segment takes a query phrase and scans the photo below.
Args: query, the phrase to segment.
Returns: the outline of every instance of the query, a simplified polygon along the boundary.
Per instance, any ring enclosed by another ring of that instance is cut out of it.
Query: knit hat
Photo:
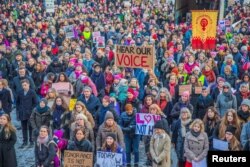
[[[190,92],[188,91],[184,91],[182,94],[182,96],[187,96],[189,99],[190,95]]]
[[[225,79],[221,77],[218,77],[217,80],[217,82],[221,82],[219,81],[225,82]]]
[[[201,71],[199,67],[197,66],[195,66],[195,69],[194,67],[193,71],[197,71],[196,70],[200,72]]]
[[[168,122],[164,119],[157,121],[154,126],[154,129],[158,128],[156,129],[161,129],[165,131],[167,134],[168,132]]]
[[[232,54],[228,54],[225,58],[226,62],[228,59],[233,59],[233,58]]]
[[[223,86],[224,87],[229,87],[230,90],[231,88],[231,87],[230,83],[226,82],[225,82]]]
[[[106,95],[103,97],[103,100],[105,100],[110,103],[110,97]]]
[[[48,102],[46,98],[42,98],[40,101],[40,102],[44,102],[47,107]]]
[[[107,111],[105,117],[105,121],[109,119],[113,119],[114,121],[114,117],[112,113],[113,112]]]
[[[114,75],[114,79],[120,80],[121,78],[121,76],[119,75]]]
[[[114,133],[108,133],[106,136],[106,138],[109,137],[113,138],[116,142],[116,134]]]
[[[82,113],[76,115],[76,120],[81,119],[83,119],[85,122],[87,119],[87,117]]]
[[[128,93],[134,94],[132,95],[135,96],[135,94],[134,89],[130,88],[128,88]]]
[[[228,125],[226,131],[224,132],[229,132],[233,134],[234,136],[236,129],[237,128],[231,125]]]
[[[250,109],[250,100],[248,99],[244,99],[241,104],[241,105],[245,105],[249,107]]]

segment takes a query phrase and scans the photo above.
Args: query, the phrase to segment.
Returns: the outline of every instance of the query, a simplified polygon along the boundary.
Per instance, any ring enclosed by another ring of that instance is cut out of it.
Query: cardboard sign
[[[93,32],[92,37],[93,35],[93,43],[96,43],[98,38],[102,36],[101,35],[100,31],[96,31],[98,32]]]
[[[145,135],[152,135],[153,133],[153,129],[155,122],[158,122],[156,121],[161,120],[161,116],[159,115],[149,114],[141,113],[137,113],[136,116],[136,134]]]
[[[96,47],[99,48],[105,48],[105,38],[101,36],[99,37],[97,37]]]
[[[55,9],[54,0],[45,0],[45,4],[46,12],[49,13],[54,13],[55,11]]]
[[[82,152],[78,151],[71,151],[65,150],[64,155],[64,167],[92,167],[93,165],[93,153]]]
[[[69,102],[69,110],[72,111],[73,111],[74,108],[77,101],[77,99],[75,99],[71,98]]]
[[[150,69],[154,69],[154,48],[151,46],[142,47],[130,46],[124,46],[118,45],[116,46],[115,61],[115,65],[118,67],[140,68]]]
[[[120,153],[107,152],[97,151],[97,155],[96,156],[97,158],[96,165],[94,166],[99,167],[119,167],[123,166],[123,155]]]
[[[179,95],[183,95],[181,94],[185,91],[189,91],[189,93],[191,93],[191,89],[192,89],[191,85],[179,85]]]
[[[73,38],[74,36],[74,29],[73,31],[74,27],[73,25],[67,25],[69,26],[64,26],[64,31],[66,35],[66,38]]]
[[[202,90],[202,87],[195,87],[195,94],[201,94]]]
[[[54,88],[57,92],[57,93],[61,94],[60,93],[64,94],[68,94],[68,93],[70,90],[70,83],[68,82],[60,82],[58,83],[54,83],[52,84],[52,88]]]

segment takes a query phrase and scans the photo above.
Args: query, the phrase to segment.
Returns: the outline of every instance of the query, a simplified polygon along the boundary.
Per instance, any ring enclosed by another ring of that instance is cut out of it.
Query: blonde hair
[[[156,115],[161,115],[164,113],[160,110],[162,109],[156,104],[151,104],[153,105],[150,105],[149,109],[149,113],[152,109],[156,109],[157,110]]]
[[[200,127],[200,132],[204,132],[204,128],[205,130],[204,125],[204,124],[202,120],[198,119],[196,119],[191,123],[190,128],[190,130],[191,128],[192,130],[197,123]]]
[[[16,131],[15,127],[11,124],[11,119],[9,115],[8,114],[4,114],[0,117],[5,117],[7,119],[7,123],[4,127],[5,137],[4,135],[5,139],[9,139],[11,136],[11,134],[16,132]]]

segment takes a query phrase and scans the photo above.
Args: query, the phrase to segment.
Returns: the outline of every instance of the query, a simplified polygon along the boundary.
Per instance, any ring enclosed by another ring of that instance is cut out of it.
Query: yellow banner
[[[192,11],[192,48],[195,49],[204,49],[206,50],[215,48],[216,40],[216,27],[217,23],[218,11],[212,10],[197,10]]]

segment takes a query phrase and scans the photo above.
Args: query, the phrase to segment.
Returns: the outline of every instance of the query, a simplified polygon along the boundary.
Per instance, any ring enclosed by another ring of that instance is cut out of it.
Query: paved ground
[[[18,167],[33,167],[34,165],[35,158],[34,157],[34,148],[31,148],[27,147],[23,149],[19,149],[18,147],[20,147],[22,143],[22,133],[20,127],[21,127],[20,122],[16,120],[16,115],[14,110],[11,114],[12,120],[12,122],[16,128],[20,129],[18,130],[17,131],[17,142],[15,146],[16,150],[17,161],[18,163]],[[139,150],[140,150],[140,167],[143,167],[147,165],[144,165],[146,161],[146,157],[145,155],[143,142],[141,142]]]

